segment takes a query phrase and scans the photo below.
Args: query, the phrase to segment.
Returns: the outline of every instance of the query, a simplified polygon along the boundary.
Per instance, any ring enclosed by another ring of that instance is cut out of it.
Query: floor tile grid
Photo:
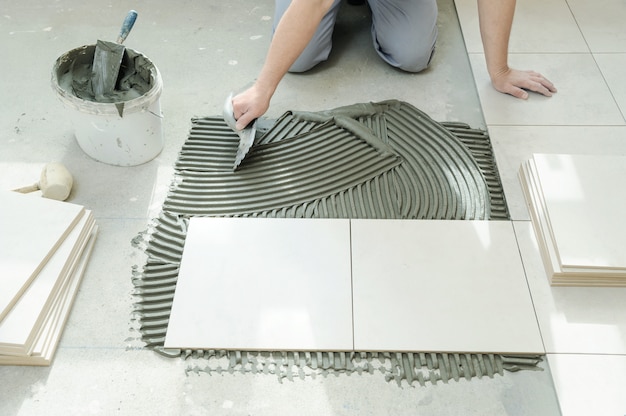
[[[461,0],[457,0],[456,2],[462,27],[464,31],[464,36],[469,37],[470,41],[466,39],[467,51],[471,54],[480,50],[476,45],[475,33],[467,33],[471,28],[477,26],[475,25],[463,24],[464,21],[471,20],[477,20],[477,16],[475,16],[475,6],[473,9],[468,6],[468,2]],[[521,21],[528,24],[525,13],[529,11],[529,6],[524,6],[523,4],[518,6],[518,15],[516,15],[516,22]],[[575,25],[585,43],[586,41],[583,35],[583,31],[577,21],[574,13],[572,12],[572,18],[567,24],[569,29],[571,29],[571,24]],[[515,37],[516,33],[514,29],[512,36],[511,44],[512,44],[513,58],[517,55],[524,55],[533,51],[534,50],[523,50],[524,54],[514,53],[519,50],[515,48],[516,42]],[[513,101],[508,97],[502,95],[501,100],[501,105],[505,100],[507,104],[517,104],[517,102]],[[569,11],[570,9],[569,5],[564,0],[560,12]],[[497,135],[494,139],[494,151],[498,154],[498,138]],[[520,126],[531,126],[535,123],[524,121],[517,124]],[[579,42],[575,47],[575,48],[570,45],[572,51],[576,50],[581,51]],[[504,168],[512,169],[516,169],[518,166],[504,166]],[[506,134],[506,129],[499,130],[499,134]],[[615,94],[610,90],[610,95],[615,101]],[[475,76],[477,87],[481,80]],[[489,123],[489,119],[487,121],[488,128],[496,126]],[[591,50],[588,45],[585,50],[590,53]],[[576,128],[575,123],[572,123],[572,128]],[[549,2],[552,3],[559,2],[559,0]],[[513,219],[517,219],[515,215],[512,215]],[[479,58],[484,60],[484,55]],[[555,54],[551,52],[547,54],[549,55]],[[522,105],[530,103],[522,102]],[[540,52],[544,52],[544,50],[539,49]],[[489,112],[490,108],[484,111]],[[532,94],[530,98],[534,98]],[[623,114],[621,117],[623,122]],[[561,18],[561,23],[564,21]],[[521,17],[519,14],[521,10]],[[528,219],[527,215],[525,219]],[[528,33],[528,31],[523,32]]]
[[[569,90],[577,86],[565,69],[578,68],[574,64],[560,71],[546,70],[546,66],[558,70],[558,60],[569,60],[571,65],[575,63],[573,49],[566,55],[540,49],[519,50],[517,32],[539,36],[543,29],[555,33],[568,31],[555,29],[553,18],[547,25],[545,17],[537,20],[543,27],[533,28],[523,16],[533,2],[518,2],[517,27],[512,31],[510,57],[511,65],[522,68],[530,61],[554,82],[559,92],[549,99],[532,94],[527,102],[520,102],[492,91],[484,65],[484,56],[465,29],[471,25],[462,23],[472,11],[463,0],[455,0],[487,126],[494,141],[494,151],[498,161],[510,162],[499,166],[501,170],[507,169],[503,176],[514,175],[520,164],[510,164],[517,147],[506,135],[510,132],[522,142],[517,154],[527,152],[526,158],[548,146],[553,153],[565,153],[574,149],[574,153],[605,154],[612,147],[609,141],[594,143],[580,139],[595,129],[615,126],[610,135],[615,136],[618,154],[623,147],[620,138],[626,137],[623,128],[626,112],[626,84],[622,81],[620,65],[626,59],[620,37],[625,35],[622,23],[615,24],[615,15],[623,17],[626,10],[615,0],[605,0],[602,4],[555,0],[548,3],[560,3],[571,12],[569,33],[578,33],[586,46],[586,51],[578,50],[580,63],[585,61],[588,77],[577,81],[596,85],[596,91],[590,91],[579,99],[590,99],[604,109],[603,115],[590,111],[575,117],[567,118],[559,110],[579,102]],[[580,304],[599,302],[589,318],[599,317],[599,323],[612,322],[600,313],[605,303],[610,305],[621,294],[563,290],[555,290],[547,283],[540,259],[529,262],[530,252],[522,255],[527,277],[546,348],[555,384],[563,414],[589,414],[590,409],[583,398],[595,394],[593,414],[623,414],[626,404],[622,395],[608,388],[589,389],[588,382],[572,383],[566,380],[583,378],[597,381],[597,385],[623,385],[623,377],[612,370],[616,366],[624,366],[625,354],[610,355],[623,350],[625,343],[614,337],[625,330],[617,325],[575,325],[567,320],[572,312],[578,313],[580,308],[570,298],[573,294]],[[524,144],[525,133],[537,134],[541,125],[565,137],[556,138],[545,133],[539,140]],[[527,210],[523,204],[523,221],[515,221],[516,229],[531,228]],[[550,115],[542,118],[532,106],[537,104]],[[519,110],[520,117],[512,117],[506,113],[512,109]],[[505,189],[518,191],[519,183],[512,187],[504,181]],[[510,207],[513,220],[518,219],[518,212]],[[573,132],[574,141],[565,140],[567,134]],[[535,259],[540,254],[535,246],[532,254]],[[523,244],[520,237],[528,238],[523,232],[518,238],[518,245]],[[587,353],[598,349],[606,349],[593,355]],[[541,35],[549,44],[552,37]],[[606,111],[610,111],[614,114],[606,119]],[[572,32],[571,21],[578,30]],[[545,10],[538,4],[534,4],[538,10]],[[620,316],[622,307],[614,311]],[[558,105],[559,111],[549,107]],[[596,94],[599,89],[604,90],[602,94]],[[589,364],[592,355],[594,364]]]
[[[510,40],[509,61],[511,67],[518,69],[531,69],[539,71],[554,82],[559,92],[550,98],[532,93],[528,100],[523,101],[500,94],[491,86],[485,63],[478,25],[477,9],[474,2],[456,0],[456,6],[487,126],[508,125],[626,125],[626,84],[619,75],[625,58],[624,52],[618,44],[600,52],[588,45],[585,28],[579,24],[578,16],[572,12],[565,0],[550,0],[546,6],[533,0],[518,3]],[[625,32],[619,24],[607,29],[603,37],[608,40]],[[543,20],[536,16],[537,10],[548,13],[550,24],[540,24]],[[567,40],[554,33],[568,33]]]
[[[131,286],[127,275],[132,265],[142,264],[142,251],[130,247],[129,241],[145,231],[146,223],[157,216],[173,173],[171,166],[186,132],[190,113],[219,114],[222,101],[210,97],[225,97],[231,88],[244,84],[255,76],[265,53],[273,7],[273,1],[257,2],[254,8],[236,2],[210,6],[189,4],[184,8],[171,8],[171,4],[158,0],[140,11],[142,24],[133,31],[131,42],[156,61],[164,74],[183,72],[179,82],[175,76],[167,77],[162,101],[166,117],[164,121],[168,141],[163,153],[153,162],[129,170],[92,162],[71,138],[66,118],[56,114],[58,103],[39,91],[49,91],[48,66],[61,52],[96,38],[107,38],[119,28],[118,18],[127,11],[122,4],[98,10],[83,3],[51,4],[34,1],[7,6],[2,26],[17,45],[24,45],[24,54],[7,51],[29,80],[35,80],[34,86],[10,88],[14,99],[0,118],[17,131],[2,149],[3,184],[9,189],[28,183],[40,173],[42,161],[58,157],[76,174],[74,201],[97,210],[96,220],[103,224],[89,269],[54,365],[49,368],[2,368],[0,379],[7,382],[0,401],[0,413],[25,415],[46,414],[138,414],[148,412],[174,414],[210,412],[216,414],[246,413],[265,414],[292,414],[291,401],[281,400],[287,396],[298,398],[306,414],[377,414],[389,412],[389,403],[394,403],[394,414],[413,414],[417,402],[436,413],[449,413],[471,408],[482,414],[502,414],[511,407],[526,409],[526,414],[557,414],[545,410],[553,408],[548,386],[540,372],[519,372],[508,378],[483,379],[477,387],[471,383],[452,383],[432,389],[399,389],[375,377],[331,377],[311,383],[276,383],[268,376],[197,377],[185,373],[181,362],[142,352],[139,343],[127,344]],[[338,49],[339,54],[355,50],[358,73],[366,76],[365,80],[353,71],[344,71],[360,85],[373,79],[367,92],[372,99],[408,98],[439,120],[462,120],[473,126],[485,126],[476,104],[456,105],[448,99],[433,100],[431,96],[453,94],[466,104],[465,88],[475,95],[446,50],[453,43],[444,41],[434,59],[442,61],[437,70],[411,78],[413,83],[426,79],[427,92],[417,94],[405,87],[407,74],[393,72],[381,63],[385,83],[366,59],[376,57],[374,51],[364,58],[359,47],[371,44],[368,27],[361,46]],[[320,91],[315,73],[312,77],[292,77],[278,94],[273,109],[298,108],[323,109],[362,100],[351,82],[337,82]],[[228,22],[240,22],[243,34],[237,47],[231,48],[235,36]],[[204,89],[207,68],[211,68],[210,90]],[[450,28],[459,26],[445,23],[440,28],[440,38]],[[356,59],[341,60],[340,71]],[[446,65],[450,67],[454,77],[446,76]],[[326,78],[329,67],[317,74]],[[149,216],[143,213],[152,199]],[[25,55],[38,59],[20,61]],[[45,138],[45,145],[40,146],[39,138]],[[77,25],[76,21],[97,23]]]

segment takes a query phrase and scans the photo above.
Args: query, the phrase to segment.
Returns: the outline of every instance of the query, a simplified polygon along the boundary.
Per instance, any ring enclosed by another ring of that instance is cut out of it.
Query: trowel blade
[[[123,45],[112,42],[98,40],[94,54],[92,69],[92,86],[95,97],[100,97],[110,93],[114,90],[119,73],[120,67],[125,49]]]
[[[236,170],[245,157],[252,146],[255,138],[256,132],[256,120],[250,125],[242,130],[237,132],[240,138],[239,144],[234,165],[233,169]]]
[[[226,123],[233,131],[237,133],[240,139],[236,156],[233,168],[233,170],[236,170],[243,160],[252,146],[253,145],[256,133],[256,120],[242,130],[238,130],[236,127],[236,122],[234,115],[232,104],[232,92],[226,99],[223,110],[223,116]]]

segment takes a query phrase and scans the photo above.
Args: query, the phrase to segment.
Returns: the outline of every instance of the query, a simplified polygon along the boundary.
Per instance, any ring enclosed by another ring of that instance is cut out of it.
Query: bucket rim
[[[61,64],[73,54],[79,53],[93,47],[95,50],[96,44],[87,44],[72,49],[59,56],[55,61],[51,75],[51,80],[52,88],[63,103],[82,112],[93,114],[112,115],[117,115],[121,116],[125,113],[135,112],[147,108],[153,103],[159,99],[162,92],[162,80],[160,72],[155,64],[148,56],[133,48],[125,47],[135,53],[144,57],[152,66],[151,71],[154,78],[154,83],[148,91],[139,97],[124,101],[119,101],[111,103],[105,103],[82,99],[71,92],[66,90],[61,87],[57,72]]]

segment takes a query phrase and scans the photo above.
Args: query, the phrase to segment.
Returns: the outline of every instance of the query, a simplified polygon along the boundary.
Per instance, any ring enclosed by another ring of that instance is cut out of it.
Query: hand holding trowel
[[[231,93],[227,98],[223,110],[223,116],[225,121],[230,128],[238,134],[240,139],[236,157],[233,168],[235,171],[246,155],[253,144],[255,138],[257,121],[256,119],[241,131],[236,128],[236,121],[234,115],[232,103],[233,94]]]
[[[123,23],[116,43],[107,41],[98,40],[95,51],[92,69],[92,86],[95,97],[98,98],[110,93],[114,90],[117,80],[125,48],[122,44],[128,35],[136,20],[137,16],[137,12],[131,9],[128,13]]]

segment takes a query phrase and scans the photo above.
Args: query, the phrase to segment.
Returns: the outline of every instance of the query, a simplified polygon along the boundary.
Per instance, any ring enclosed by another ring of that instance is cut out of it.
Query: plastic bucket
[[[98,102],[79,97],[71,82],[75,68],[91,67],[96,45],[86,45],[70,51],[59,57],[56,61],[52,71],[52,86],[58,97],[69,111],[77,142],[84,152],[97,161],[118,166],[134,166],[150,161],[163,150],[162,117],[160,103],[160,97],[162,90],[162,81],[159,71],[153,63],[139,52],[126,48],[132,59],[125,55],[126,62],[122,65],[131,66],[138,62],[135,75],[140,77],[144,87],[141,92],[115,102]]]

